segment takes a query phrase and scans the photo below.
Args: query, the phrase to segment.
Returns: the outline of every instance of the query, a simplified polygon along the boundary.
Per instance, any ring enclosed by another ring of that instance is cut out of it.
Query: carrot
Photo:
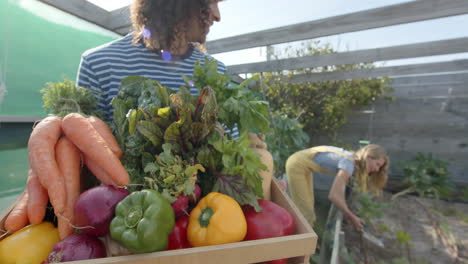
[[[52,205],[56,213],[63,213],[66,202],[66,198],[65,185],[59,169],[56,162],[55,155],[55,145],[62,133],[61,124],[62,122],[60,118],[53,116],[49,116],[42,120],[33,130],[28,143],[29,157],[30,167],[37,176],[42,186],[46,188]]]
[[[93,175],[103,183],[109,185],[116,185],[109,175],[94,161],[87,156],[85,154],[84,158],[84,162],[87,167],[93,174]]]
[[[108,125],[102,120],[97,117],[93,116],[88,117],[88,119],[93,126],[105,141],[114,154],[119,158],[121,157],[123,153],[119,146]]]
[[[26,189],[21,195],[20,198],[13,209],[12,210],[7,217],[4,223],[4,226],[5,230],[11,233],[15,232],[26,226],[28,223],[27,205],[28,203],[28,193]]]
[[[104,139],[99,134],[89,121],[87,118],[75,113],[66,115],[62,122],[62,128],[68,139],[72,141],[83,153],[98,164],[111,178],[117,185],[123,186],[129,184],[129,176],[119,159],[108,146]]]
[[[27,190],[29,197],[27,208],[28,217],[31,224],[38,224],[42,222],[45,216],[48,202],[49,198],[46,189],[41,185],[37,176],[30,168],[27,184]]]
[[[66,198],[66,204],[62,217],[58,217],[58,227],[60,239],[63,239],[72,234],[73,234],[74,230],[72,226],[75,222],[74,211],[74,207],[81,191],[81,182],[80,178],[81,170],[81,154],[78,148],[69,140],[65,137],[63,137],[56,143],[56,160],[65,182]]]

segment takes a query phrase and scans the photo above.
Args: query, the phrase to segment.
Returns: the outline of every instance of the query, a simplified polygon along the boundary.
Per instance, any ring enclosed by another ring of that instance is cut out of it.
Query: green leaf
[[[147,121],[139,121],[135,128],[144,136],[149,140],[150,140],[153,145],[157,147],[161,145],[162,143],[162,133],[160,129],[152,123]]]
[[[213,191],[223,193],[230,196],[236,200],[240,205],[250,205],[254,207],[257,212],[263,211],[261,210],[263,209],[259,206],[257,198],[254,193],[250,186],[248,186],[241,176],[237,175],[222,175],[217,177],[218,179],[213,188]]]

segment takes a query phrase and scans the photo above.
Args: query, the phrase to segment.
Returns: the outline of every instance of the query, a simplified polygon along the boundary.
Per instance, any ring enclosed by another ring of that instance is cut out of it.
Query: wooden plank
[[[410,86],[427,85],[433,85],[437,84],[444,85],[456,84],[460,84],[468,82],[468,72],[461,72],[463,73],[443,74],[438,75],[418,76],[413,76],[393,78],[390,85],[396,87]]]
[[[400,66],[378,67],[370,69],[363,69],[344,71],[323,72],[319,73],[312,73],[305,75],[300,75],[290,78],[290,83],[300,83],[306,81],[304,80],[315,82],[346,80],[368,78],[401,76],[417,74],[438,73],[446,72],[467,71],[468,69],[468,59],[461,60],[458,60],[442,62],[427,63],[407,65]]]
[[[267,72],[273,72],[287,70],[309,68],[331,65],[335,65],[354,64],[364,62],[371,62],[410,58],[439,55],[468,52],[468,37],[461,38],[403,45],[382,48],[370,49],[346,52],[314,55],[263,62],[228,66],[228,70],[230,74]]]
[[[231,75],[231,81],[232,81],[238,84],[242,83],[242,82],[246,80],[244,79],[238,75]]]
[[[266,30],[225,38],[208,42],[207,44],[208,51],[212,54],[231,51],[276,44],[309,39],[369,29],[420,21],[464,14],[468,13],[468,2],[465,0],[421,0],[410,2],[341,15],[303,23]]]
[[[341,228],[343,217],[342,212],[338,210],[335,225],[334,233],[333,246],[330,264],[339,264],[339,254],[341,246],[345,246],[344,245],[340,245],[340,235],[342,228]]]
[[[23,116],[5,115],[0,115],[0,123],[33,123],[40,120],[44,118],[45,117],[37,116]]]
[[[126,35],[127,34],[133,30],[131,26],[127,27],[121,28],[120,29],[116,29],[115,32],[122,35]]]
[[[122,29],[130,29],[131,27],[130,14],[130,6],[126,6],[119,9],[110,12],[110,16],[107,24],[106,25],[108,28],[114,31]],[[125,34],[129,32],[128,30]]]
[[[105,28],[109,29],[107,25],[109,20],[110,14],[108,11],[85,0],[69,0],[65,1],[61,0],[38,0],[40,1],[68,13],[83,19],[87,21]]]

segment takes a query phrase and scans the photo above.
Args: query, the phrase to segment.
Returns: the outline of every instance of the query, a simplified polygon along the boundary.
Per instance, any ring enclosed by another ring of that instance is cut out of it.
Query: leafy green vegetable
[[[199,61],[195,66],[193,78],[186,78],[187,88],[192,82],[200,89],[205,87],[209,87],[213,89],[216,95],[216,99],[219,103],[219,122],[225,125],[232,130],[237,125],[241,133],[247,132],[264,133],[268,132],[269,128],[268,113],[268,109],[269,105],[267,101],[258,100],[252,91],[242,86],[231,83],[229,73],[221,74],[217,72],[217,61],[206,58],[203,66]]]
[[[262,180],[258,171],[266,169],[257,153],[249,148],[250,143],[245,132],[250,131],[267,131],[268,126],[266,102],[256,100],[250,92],[241,86],[229,87],[229,76],[217,74],[217,62],[206,60],[204,66],[197,64],[193,81],[186,77],[187,87],[181,87],[177,93],[153,80],[135,76],[125,78],[122,82],[119,94],[111,101],[114,108],[114,119],[113,130],[124,154],[121,160],[130,175],[132,184],[143,185],[158,190],[172,202],[180,193],[190,194],[197,179],[196,172],[204,190],[217,191],[230,195],[240,203],[253,205],[257,210],[261,210],[257,202],[257,197],[262,197]],[[232,128],[238,123],[242,135],[238,140],[229,135],[225,135],[222,124]],[[190,81],[197,84],[199,95],[190,95]]]
[[[87,115],[93,115],[102,118],[103,114],[97,107],[98,100],[95,93],[94,95],[91,91],[81,87],[77,87],[73,81],[66,79],[64,81],[55,83],[50,82],[45,85],[47,86],[39,91],[43,94],[42,99],[44,103],[43,106],[46,112],[62,117],[70,113],[81,113]]]
[[[263,197],[262,186],[262,178],[258,172],[261,170],[266,170],[266,167],[261,161],[258,154],[249,147],[250,142],[245,133],[240,139],[229,139],[220,137],[216,135],[212,136],[209,141],[211,149],[209,150],[205,149],[199,152],[198,161],[205,166],[212,175],[217,179],[214,183],[213,190],[219,192],[226,194],[232,197],[242,205],[249,204],[255,207],[256,211],[261,211],[257,201],[256,197]]]
[[[173,155],[171,151],[171,144],[163,144],[163,151],[160,155],[156,155],[154,161],[146,164],[144,171],[148,175],[145,179],[146,184],[149,188],[157,190],[171,202],[176,201],[178,196],[181,194],[189,195],[193,193],[195,186],[198,171],[204,172],[205,170],[203,166],[199,164],[190,165],[195,162],[187,160],[183,160],[180,156]]]

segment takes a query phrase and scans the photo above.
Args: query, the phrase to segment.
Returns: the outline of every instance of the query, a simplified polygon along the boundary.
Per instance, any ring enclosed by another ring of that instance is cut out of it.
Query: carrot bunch
[[[129,184],[129,177],[127,172],[120,161],[122,152],[110,129],[105,122],[98,118],[93,116],[87,118],[77,113],[72,113],[61,119],[55,116],[49,116],[42,120],[33,130],[28,143],[28,147],[30,168],[27,183],[27,187],[5,221],[4,228],[11,233],[18,231],[29,223],[34,224],[41,223],[45,217],[47,204],[49,200],[57,217],[60,238],[63,239],[73,233],[74,215],[74,205],[81,192],[81,169],[83,162],[93,174],[103,183],[118,186],[124,186]]]

